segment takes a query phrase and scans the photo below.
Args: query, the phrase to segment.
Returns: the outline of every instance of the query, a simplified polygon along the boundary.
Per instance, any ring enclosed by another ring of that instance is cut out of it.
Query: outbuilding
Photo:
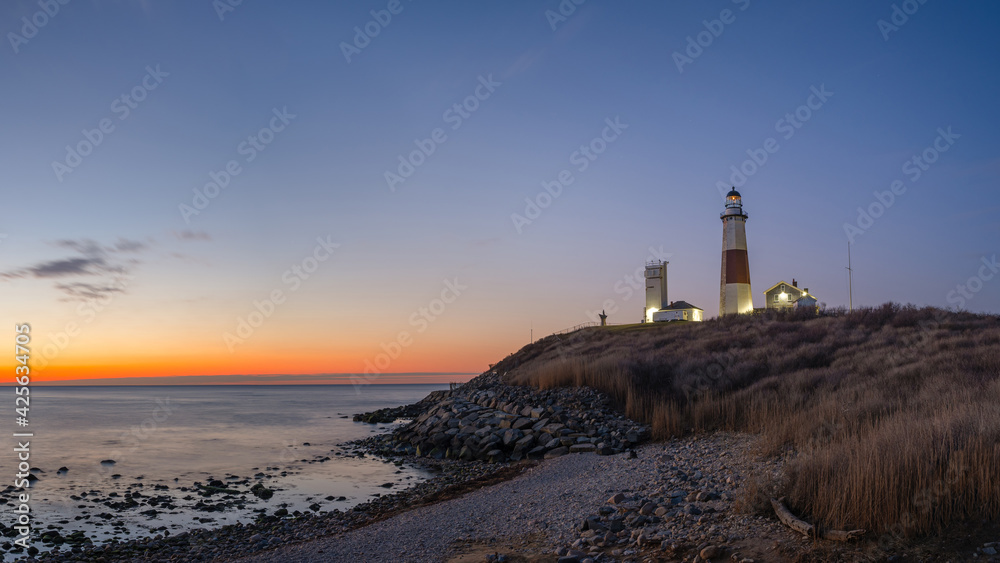
[[[676,301],[671,303],[667,306],[653,313],[652,318],[653,322],[687,321],[699,322],[703,320],[703,310],[685,301]]]

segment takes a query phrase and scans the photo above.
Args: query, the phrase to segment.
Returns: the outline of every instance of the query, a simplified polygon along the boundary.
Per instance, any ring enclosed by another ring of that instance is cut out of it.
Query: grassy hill
[[[763,454],[787,456],[786,473],[779,481],[758,483],[764,494],[782,494],[796,513],[826,526],[844,529],[864,528],[887,537],[905,537],[935,532],[957,523],[997,519],[1000,514],[1000,336],[1000,317],[888,304],[882,307],[820,314],[782,313],[730,317],[706,322],[593,327],[537,341],[495,366],[512,383],[545,388],[586,385],[609,393],[628,416],[651,425],[656,438],[720,429],[758,433]]]

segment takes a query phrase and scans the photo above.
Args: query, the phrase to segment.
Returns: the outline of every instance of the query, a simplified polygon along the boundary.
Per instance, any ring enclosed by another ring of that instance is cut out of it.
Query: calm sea
[[[113,537],[132,537],[164,528],[172,531],[252,521],[255,509],[270,512],[282,508],[305,511],[315,502],[325,511],[345,508],[428,477],[423,471],[374,459],[338,456],[338,444],[387,430],[391,425],[373,425],[352,422],[352,414],[414,402],[447,385],[368,385],[357,390],[351,385],[299,386],[266,386],[32,387],[29,428],[15,431],[30,431],[30,464],[41,471],[31,490],[31,509],[36,530],[62,521],[63,534],[82,529],[96,541]],[[245,509],[206,513],[192,508],[202,497],[179,488],[233,476],[258,481],[278,490],[267,502],[255,498]],[[118,513],[102,503],[114,491],[120,501],[128,491],[140,491],[142,495],[168,494],[176,499],[176,509],[159,509],[155,516],[138,514],[149,506]],[[0,456],[0,474],[12,485],[17,468],[15,439],[8,434]],[[14,514],[5,509],[5,525],[12,526]]]

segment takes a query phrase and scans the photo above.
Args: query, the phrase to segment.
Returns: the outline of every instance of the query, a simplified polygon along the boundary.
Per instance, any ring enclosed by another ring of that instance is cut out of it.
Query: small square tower
[[[647,263],[645,270],[646,300],[643,322],[652,322],[652,314],[662,309],[669,303],[667,296],[667,261],[652,261]]]

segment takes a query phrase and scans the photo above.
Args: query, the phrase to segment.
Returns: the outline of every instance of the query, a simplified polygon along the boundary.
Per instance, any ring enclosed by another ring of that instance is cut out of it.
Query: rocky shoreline
[[[395,430],[345,445],[345,455],[372,455],[400,463],[404,461],[439,474],[404,490],[386,494],[345,511],[288,513],[279,509],[269,514],[262,512],[254,523],[229,525],[214,529],[197,529],[171,535],[168,529],[147,538],[116,539],[97,545],[51,531],[45,534],[50,550],[27,557],[28,561],[203,561],[238,557],[286,544],[338,533],[377,521],[406,508],[436,501],[479,484],[516,475],[536,461],[573,453],[619,454],[649,439],[649,429],[625,418],[611,408],[608,398],[588,388],[541,391],[503,384],[496,373],[486,373],[454,391],[437,391],[417,403],[354,415],[356,421],[376,423],[413,419]],[[195,485],[199,493],[237,501],[244,494],[258,496],[266,491],[231,491],[238,483],[223,481]],[[130,495],[124,502],[145,502]]]
[[[451,395],[451,391],[434,391],[416,403],[395,407],[385,408],[370,412],[355,414],[352,421],[374,424],[383,423],[392,423],[402,419],[411,419],[418,416],[441,400],[445,399]]]
[[[548,459],[572,453],[596,453],[600,455],[614,455],[633,448],[650,439],[650,429],[623,416],[612,408],[608,397],[590,388],[563,388],[541,391],[527,387],[502,384],[497,374],[485,374],[454,393],[443,392],[439,401],[428,401],[419,409],[407,412],[416,419],[391,433],[366,441],[364,445],[372,452],[382,455],[408,455],[438,459],[454,459],[498,462]],[[399,412],[400,407],[356,416],[355,420],[383,420]]]

